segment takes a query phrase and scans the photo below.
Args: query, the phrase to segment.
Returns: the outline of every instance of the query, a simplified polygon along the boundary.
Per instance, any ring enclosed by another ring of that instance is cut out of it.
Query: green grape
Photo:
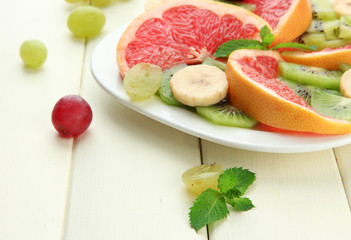
[[[217,184],[218,186],[218,179],[223,170],[222,166],[219,164],[213,163],[215,164],[197,166],[188,170],[183,173],[182,178],[183,181],[187,188],[192,192],[198,195],[200,194],[207,189],[210,188],[217,190],[218,189]]]
[[[162,76],[162,69],[158,66],[148,63],[138,63],[131,68],[126,74],[123,80],[123,86],[125,90],[132,100],[138,101],[147,99],[155,94],[159,88],[161,84]]]
[[[65,0],[66,2],[71,3],[77,3],[83,1],[81,0]]]
[[[91,0],[91,4],[95,6],[105,6],[110,4],[111,2],[111,0]]]
[[[105,15],[102,10],[96,7],[92,6],[80,6],[73,10],[68,19],[67,24],[70,30],[74,35],[76,37],[80,38],[91,37],[95,36],[100,32],[103,27],[105,23]]]
[[[37,68],[41,66],[45,61],[47,57],[47,49],[45,45],[40,41],[38,40],[33,39],[23,42],[20,48],[20,55],[23,61],[26,65],[27,66],[31,68]]]

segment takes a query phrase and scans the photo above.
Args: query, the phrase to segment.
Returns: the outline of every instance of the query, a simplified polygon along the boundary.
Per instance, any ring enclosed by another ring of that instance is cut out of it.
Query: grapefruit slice
[[[302,97],[296,95],[293,90],[283,83],[278,78],[278,61],[282,60],[278,51],[248,50],[236,50],[229,56],[226,71],[229,87],[228,93],[231,104],[239,108],[260,122],[273,127],[295,131],[319,133],[320,134],[343,134],[351,132],[351,122],[323,116],[315,112]]]
[[[289,42],[296,39],[299,36],[308,28],[312,20],[312,8],[309,0],[246,0],[243,2],[256,5],[254,13],[258,15],[264,19],[270,24],[273,29],[273,33],[275,36],[272,46],[282,42]]]
[[[333,49],[325,49],[320,51],[312,52],[290,51],[285,51],[281,53],[283,59],[288,62],[297,63],[302,65],[306,65],[319,67],[333,70],[334,69],[338,69],[339,64],[342,63],[351,64],[351,45],[347,45],[347,46],[339,48]]]
[[[234,39],[246,38],[260,40],[259,31],[265,25],[269,25],[267,22],[258,16],[242,8],[233,5],[217,2],[205,0],[172,0],[156,6],[145,12],[138,17],[129,25],[119,41],[117,48],[117,61],[122,77],[124,77],[125,72],[137,63],[146,62],[157,65],[164,69],[177,64],[184,63],[195,63],[200,62],[210,55],[214,53],[218,46],[224,42]]]

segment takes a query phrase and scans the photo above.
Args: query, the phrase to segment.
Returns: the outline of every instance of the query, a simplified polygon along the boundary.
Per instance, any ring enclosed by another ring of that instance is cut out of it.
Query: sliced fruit
[[[316,46],[318,50],[322,50],[326,48],[331,48],[331,49],[344,47],[345,46],[349,44],[351,44],[351,40],[342,39],[330,40],[326,40],[325,35],[322,31],[321,33],[306,33],[302,35],[298,38],[298,42],[308,45],[312,45]]]
[[[347,70],[342,76],[340,82],[340,90],[343,96],[349,98],[351,98],[351,70]]]
[[[351,99],[346,97],[338,96],[328,93],[321,91],[315,91],[313,92],[312,93],[311,100],[311,104],[312,108],[322,115],[344,120],[351,121]]]
[[[161,84],[162,76],[162,71],[160,67],[149,63],[139,63],[132,67],[127,73],[125,77],[123,82],[123,86],[125,90],[132,100],[138,101],[147,99],[155,94],[158,90]]]
[[[312,10],[313,18],[318,19],[327,20],[331,20],[336,19],[336,15],[331,5],[331,4],[330,0],[310,0],[312,5]]]
[[[202,107],[196,107],[196,112],[201,116],[216,124],[221,125],[235,127],[247,128],[251,128],[255,126],[258,122],[254,119],[249,116],[241,110],[224,101],[212,106]]]
[[[236,6],[213,1],[197,0],[178,0],[176,1],[168,1],[163,4],[158,5],[142,14],[131,23],[123,34],[117,46],[117,61],[120,72],[123,77],[129,68],[140,62],[148,62],[159,66],[163,69],[182,63],[197,63],[201,62],[208,56],[212,55],[220,44],[229,40],[243,38],[256,39],[260,39],[259,32],[264,25],[269,25],[266,21],[254,14],[242,8]]]
[[[200,194],[207,189],[210,188],[217,190],[218,189],[217,184],[218,186],[218,179],[221,173],[223,172],[223,167],[219,164],[215,163],[213,164],[207,164],[194,167],[184,172],[182,176],[182,179],[187,188],[192,192],[196,194]]]
[[[229,89],[228,93],[231,104],[242,110],[258,121],[267,125],[279,128],[297,131],[318,133],[323,134],[343,134],[351,132],[351,123],[347,121],[322,116],[314,111],[301,96],[297,96],[292,89],[278,79],[278,61],[282,60],[278,52],[274,51],[250,50],[237,50],[230,55],[227,64],[226,72],[229,84]]]
[[[321,88],[325,88],[338,90],[341,76],[342,76],[343,72],[339,70],[328,70],[324,68],[303,65],[281,61],[279,61],[279,72],[281,76],[289,80],[304,84],[309,85],[315,86]]]
[[[349,64],[344,63],[340,63],[338,67],[341,71],[345,72],[349,70],[350,68],[351,70],[351,65]]]
[[[209,65],[217,67],[223,71],[225,71],[226,65],[227,64],[220,61],[213,59],[215,58],[207,57],[202,63],[202,64]]]
[[[163,70],[163,74],[160,89],[159,87],[158,93],[162,101],[168,105],[176,106],[180,106],[183,105],[183,104],[176,100],[171,90],[170,85],[170,81],[173,75],[180,70],[188,66],[187,64],[180,64],[173,66],[171,68]]]
[[[332,7],[335,12],[336,15],[339,19],[342,16],[347,15],[351,15],[351,0],[333,0],[332,3]]]
[[[295,94],[304,98],[309,105],[311,105],[311,96],[312,92],[316,90],[320,90],[336,95],[341,96],[341,92],[337,90],[323,89],[321,89],[317,87],[298,83],[284,79],[282,79],[282,82],[294,90]]]
[[[323,24],[324,33],[326,41],[327,40],[334,40],[338,39],[339,33],[339,29],[341,25],[341,22],[337,19],[329,21],[324,21]]]
[[[311,5],[309,0],[246,0],[243,2],[256,5],[256,10],[253,12],[260,16],[264,19],[267,20],[273,29],[273,33],[275,36],[274,42],[271,45],[275,45],[281,42],[287,42],[291,41],[295,39],[303,33],[304,33],[310,24],[312,19],[312,10]]]
[[[191,106],[209,106],[218,103],[226,97],[228,88],[228,84],[225,73],[221,70],[215,66],[203,65],[193,65],[184,68],[174,74],[170,81],[170,87],[175,98],[180,102],[186,105]]]
[[[338,36],[340,39],[351,40],[351,27],[349,26],[344,25],[342,24],[339,28]]]
[[[339,64],[342,63],[351,64],[351,45],[347,45],[347,46],[335,49],[325,49],[320,51],[312,52],[306,53],[308,52],[294,51],[286,51],[281,53],[282,58],[286,61],[303,65],[314,66],[329,69],[339,69]]]
[[[313,19],[311,22],[311,23],[307,29],[306,28],[306,32],[311,33],[323,32],[324,30],[323,25],[323,21],[318,19]]]

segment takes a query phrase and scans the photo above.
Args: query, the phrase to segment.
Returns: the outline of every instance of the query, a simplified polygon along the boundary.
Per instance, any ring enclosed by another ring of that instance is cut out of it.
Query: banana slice
[[[180,102],[186,105],[191,106],[209,106],[215,104],[219,102],[226,97],[228,89],[228,84],[225,73],[217,67],[208,65],[192,65],[182,69],[174,74],[170,81],[170,87],[175,98]]]
[[[332,6],[338,18],[345,15],[351,15],[351,0],[333,0],[332,2]]]
[[[145,0],[144,5],[145,10],[148,10],[155,6],[164,2],[168,0]]]
[[[351,98],[351,69],[347,71],[342,75],[342,76],[340,80],[340,91],[344,97]]]

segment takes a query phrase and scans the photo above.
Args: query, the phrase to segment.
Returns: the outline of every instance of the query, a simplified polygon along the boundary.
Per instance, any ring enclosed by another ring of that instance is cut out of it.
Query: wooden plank
[[[51,111],[57,100],[64,95],[77,92],[79,86],[84,46],[83,42],[73,40],[66,26],[67,4],[61,1],[34,0],[30,1],[6,1],[0,9],[0,31],[1,39],[0,50],[2,58],[0,70],[0,106],[1,112],[0,125],[2,126],[0,144],[0,238],[8,240],[28,239],[45,240],[61,239],[71,159],[72,140],[59,138],[51,123]],[[22,42],[32,38],[42,40],[48,48],[48,57],[46,62],[40,69],[36,70],[25,68],[19,56],[19,48]]]
[[[103,33],[98,37],[89,41],[84,72],[84,76],[81,94],[91,104],[94,114],[93,122],[88,132],[83,137],[79,138],[73,154],[74,159],[72,179],[64,240],[71,240],[82,239],[86,240],[109,239],[207,239],[207,232],[205,228],[198,234],[189,227],[188,212],[193,200],[192,196],[188,194],[181,180],[182,173],[189,168],[201,164],[198,139],[173,129],[141,115],[123,106],[98,86],[90,72],[90,61],[92,51],[102,37],[119,26],[129,21],[136,16],[134,12],[143,11],[143,0],[118,3],[103,9],[108,20]]]
[[[226,168],[237,166],[242,166],[256,173],[257,179],[246,194],[252,200],[256,207],[248,212],[240,213],[231,211],[227,219],[218,223],[210,225],[210,239],[216,240],[221,239],[297,239],[301,240],[320,239],[340,239],[344,240],[351,239],[351,215],[339,173],[332,150],[311,153],[297,154],[277,154],[253,152],[229,148],[203,141],[203,154],[204,162],[209,163],[216,162],[222,164]]]
[[[342,147],[334,149],[337,161],[344,186],[346,193],[348,197],[349,204],[351,207],[351,145],[347,145]]]

